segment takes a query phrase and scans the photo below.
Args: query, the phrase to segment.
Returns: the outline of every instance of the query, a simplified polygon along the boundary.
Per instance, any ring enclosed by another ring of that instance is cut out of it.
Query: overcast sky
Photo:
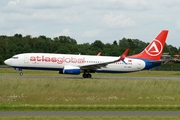
[[[169,30],[169,33],[167,41],[167,45],[172,45],[178,48],[180,47],[180,0],[0,0],[0,35],[5,35],[12,36],[16,33],[21,34],[24,36],[29,35],[36,37],[40,35],[44,35],[52,38],[57,37],[61,35],[69,36],[75,39],[79,44],[88,42],[91,43],[96,40],[100,40],[104,43],[113,43],[114,40],[119,40],[123,38],[132,38],[141,40],[145,42],[149,42],[157,36],[161,30],[165,29]]]

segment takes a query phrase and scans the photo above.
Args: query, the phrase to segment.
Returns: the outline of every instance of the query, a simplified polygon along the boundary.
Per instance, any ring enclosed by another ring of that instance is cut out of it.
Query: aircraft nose
[[[10,65],[11,64],[11,60],[9,59],[5,60],[4,62],[6,65]]]

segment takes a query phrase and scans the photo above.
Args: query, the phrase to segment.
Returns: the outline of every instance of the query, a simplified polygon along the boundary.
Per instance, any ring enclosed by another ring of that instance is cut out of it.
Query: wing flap
[[[119,59],[107,62],[93,64],[78,66],[82,69],[94,69],[92,70],[103,68],[101,67],[105,67],[109,64],[121,61],[125,62],[124,61],[124,60],[128,53],[129,49],[130,48],[126,49],[126,50],[119,58]]]

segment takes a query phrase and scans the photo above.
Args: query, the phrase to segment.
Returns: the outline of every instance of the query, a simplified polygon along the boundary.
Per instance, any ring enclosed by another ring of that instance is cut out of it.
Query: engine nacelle
[[[63,70],[58,72],[60,73],[58,74],[80,74],[80,68],[79,67],[71,66],[64,66]]]

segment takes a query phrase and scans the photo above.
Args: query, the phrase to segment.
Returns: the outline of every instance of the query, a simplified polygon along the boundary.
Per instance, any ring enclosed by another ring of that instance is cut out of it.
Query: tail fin
[[[127,57],[134,58],[140,58],[145,59],[156,60],[160,60],[162,53],[166,40],[168,32],[168,30],[162,30],[160,34],[144,49],[141,53],[135,55],[129,56]]]

